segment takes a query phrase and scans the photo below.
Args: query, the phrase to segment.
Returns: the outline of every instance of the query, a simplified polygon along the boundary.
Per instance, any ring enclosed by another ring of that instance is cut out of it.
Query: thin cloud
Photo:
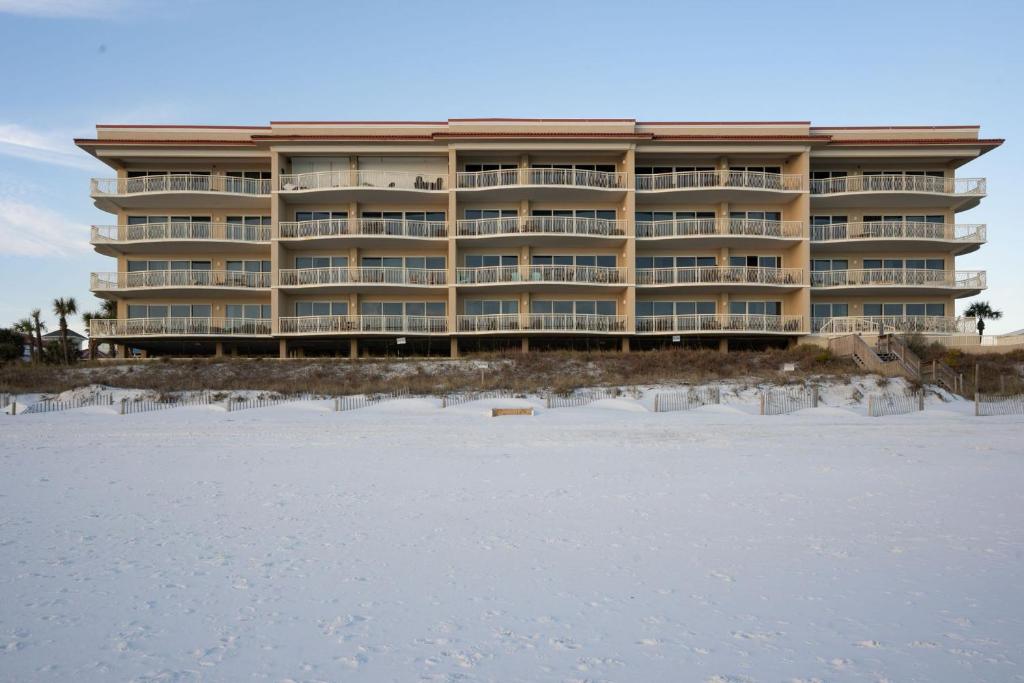
[[[73,222],[57,212],[22,201],[0,197],[0,255],[39,257],[65,257],[89,252],[88,226]]]
[[[126,8],[129,3],[125,0],[0,0],[0,13],[5,13],[29,16],[53,18],[105,18],[114,16]]]
[[[71,133],[39,132],[14,123],[0,123],[0,155],[11,156],[84,170],[97,170],[97,162],[73,146]]]

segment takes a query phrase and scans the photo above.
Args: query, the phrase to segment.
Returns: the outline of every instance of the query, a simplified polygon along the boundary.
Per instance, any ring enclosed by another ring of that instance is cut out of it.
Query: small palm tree
[[[34,325],[32,319],[26,317],[17,321],[12,327],[15,331],[27,337],[29,341],[30,353],[31,359],[34,363],[37,359],[37,353],[34,334]]]
[[[42,361],[43,357],[43,351],[42,334],[46,327],[45,323],[41,322],[41,310],[37,308],[32,310],[30,314],[33,322],[37,352],[37,360]]]
[[[98,340],[93,337],[90,329],[92,320],[104,320],[116,318],[116,304],[114,301],[106,300],[102,302],[100,310],[95,312],[86,312],[82,314],[82,320],[89,334],[89,340],[88,344],[90,360],[95,359],[98,345]]]
[[[974,301],[964,311],[965,317],[974,318],[978,319],[977,328],[979,336],[983,334],[985,326],[984,320],[988,319],[993,320],[997,320],[1001,318],[1003,314],[1001,310],[993,309],[988,301]]]
[[[67,316],[77,314],[77,303],[73,297],[66,298],[58,298],[53,301],[53,313],[58,316],[61,339],[61,348],[64,364],[68,364],[69,360]]]

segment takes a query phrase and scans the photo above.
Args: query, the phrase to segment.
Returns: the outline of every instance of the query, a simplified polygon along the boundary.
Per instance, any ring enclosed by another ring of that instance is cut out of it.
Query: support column
[[[729,349],[729,344],[728,339],[723,337],[719,341],[719,349],[718,349],[720,353],[727,353]]]
[[[521,338],[521,353],[528,353],[530,345],[528,337],[525,336]]]
[[[630,337],[623,337],[621,341],[621,348],[622,352],[627,353],[630,351]]]
[[[448,331],[451,335],[451,357],[458,357],[457,327],[458,305],[457,276],[458,259],[457,240],[457,221],[458,209],[456,192],[458,163],[456,149],[448,148],[448,200],[446,218],[448,228],[447,235],[447,258],[446,263],[447,285],[447,302],[446,307]]]
[[[635,169],[635,146],[631,146],[626,152],[620,169],[624,173],[627,191],[624,204],[621,208],[626,225],[626,239],[625,248],[622,256],[625,262],[627,283],[624,300],[622,304],[625,310],[627,332],[635,332],[636,326],[636,225],[635,216],[636,212]],[[624,348],[628,351],[628,339]]]
[[[215,344],[215,356],[219,358],[224,355],[224,343],[218,340]]]
[[[279,341],[279,358],[284,359],[288,357],[288,348],[287,339],[281,338]]]
[[[454,335],[450,337],[450,358],[459,358],[458,338]]]
[[[115,356],[120,359],[127,359],[129,356],[129,350],[127,345],[123,344],[116,345]]]
[[[349,358],[353,359],[358,357],[358,341],[355,337],[349,340]]]

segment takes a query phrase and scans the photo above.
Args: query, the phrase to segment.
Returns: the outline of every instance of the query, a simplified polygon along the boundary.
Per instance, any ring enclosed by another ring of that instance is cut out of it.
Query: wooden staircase
[[[901,376],[916,382],[930,381],[943,387],[951,392],[963,394],[963,376],[958,374],[946,364],[939,361],[933,361],[922,366],[920,359],[907,345],[904,340],[894,335],[880,335],[874,347],[870,346],[860,335],[851,334],[829,339],[829,349],[834,355],[842,357],[851,357],[858,366],[869,372],[888,377]]]

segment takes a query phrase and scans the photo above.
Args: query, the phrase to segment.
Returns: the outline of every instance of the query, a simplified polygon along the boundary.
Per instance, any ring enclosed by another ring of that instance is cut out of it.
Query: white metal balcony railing
[[[787,174],[725,169],[713,169],[715,170],[689,171],[655,174],[637,174],[636,179],[636,190],[641,191],[714,189],[723,188],[799,192],[806,190],[805,177],[800,174]]]
[[[982,178],[941,177],[921,175],[855,175],[834,177],[825,179],[811,179],[810,184],[811,194],[818,195],[852,193],[859,192],[878,193],[899,192],[962,195],[984,195],[986,191],[986,180]]]
[[[446,238],[448,234],[447,221],[424,221],[393,219],[355,218],[351,219],[341,218],[279,223],[279,238],[288,239],[317,238],[343,236],[377,236],[423,238]]]
[[[804,270],[800,268],[780,268],[737,266],[700,266],[690,267],[640,269],[636,271],[636,286],[703,284],[740,284],[786,286],[806,286]]]
[[[591,332],[626,332],[626,316],[616,315],[582,314],[527,314],[457,315],[457,331],[462,332],[542,331]]]
[[[200,336],[223,335],[268,336],[272,333],[272,321],[268,319],[232,318],[169,317],[159,318],[95,319],[90,322],[90,337],[150,336]]]
[[[166,174],[124,178],[93,178],[91,182],[93,195],[126,195],[152,193],[182,193],[215,192],[233,194],[261,196],[271,194],[271,180],[218,175],[194,174]]]
[[[152,288],[268,288],[271,282],[271,273],[217,270],[152,270],[148,271],[99,273],[91,273],[91,289],[95,291],[126,290]]]
[[[626,221],[620,220],[577,217],[541,216],[513,216],[510,217],[458,220],[457,225],[457,235],[461,237],[473,237],[527,234],[598,236],[605,237],[626,236]]]
[[[447,188],[447,173],[436,174],[422,171],[344,170],[335,170],[292,174],[284,174],[280,176],[280,190],[287,192],[300,191],[360,188],[444,192]]]
[[[445,286],[447,282],[447,271],[442,269],[397,268],[384,267],[326,267],[302,269],[279,269],[278,274],[278,285],[283,286],[305,286],[361,284],[425,286]]]
[[[357,333],[407,334],[446,334],[448,330],[448,316],[405,316],[383,315],[328,315],[319,316],[280,317],[279,322],[279,330],[281,334],[334,334]]]
[[[494,266],[473,268],[457,268],[457,283],[461,285],[470,285],[531,282],[536,283],[574,283],[608,285],[625,285],[627,281],[627,269],[623,267],[613,267],[562,265],[527,265]]]
[[[984,289],[986,285],[986,271],[961,271],[930,269],[909,269],[884,268],[880,269],[856,269],[811,272],[811,284],[815,287],[899,286],[918,287],[934,287],[964,289]]]
[[[124,225],[91,226],[91,238],[93,243],[178,240],[187,241],[226,241],[249,242],[270,242],[272,228],[268,225],[248,225],[236,223],[189,222],[165,222]]]
[[[626,185],[626,174],[622,172],[615,172],[578,169],[538,168],[518,168],[473,172],[457,172],[457,189],[480,189],[521,186],[557,186],[602,189],[624,189]]]
[[[785,221],[739,218],[702,218],[700,219],[685,219],[649,222],[645,221],[636,223],[636,238],[696,237],[703,236],[729,236],[791,238],[800,238],[804,236],[804,221]]]
[[[817,242],[880,239],[915,240],[940,240],[979,243],[986,241],[986,224],[958,224],[908,221],[872,221],[870,222],[853,222],[811,226],[811,240]]]
[[[744,332],[779,333],[790,333],[794,334],[803,332],[803,316],[795,315],[740,315],[720,314],[703,314],[648,316],[636,317],[636,333]]]
[[[811,330],[816,333],[827,334],[875,333],[881,332],[940,334],[958,334],[973,331],[973,320],[968,324],[963,318],[940,316],[863,316],[815,317],[811,319]]]

